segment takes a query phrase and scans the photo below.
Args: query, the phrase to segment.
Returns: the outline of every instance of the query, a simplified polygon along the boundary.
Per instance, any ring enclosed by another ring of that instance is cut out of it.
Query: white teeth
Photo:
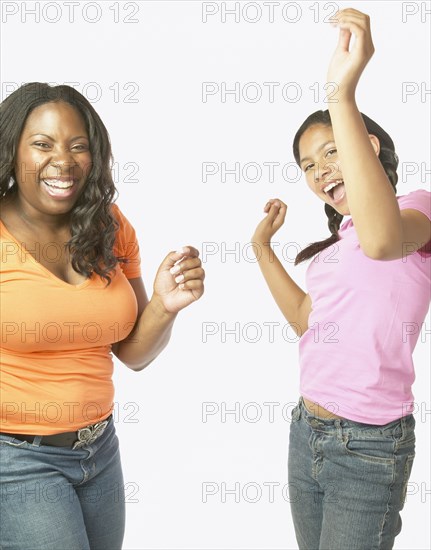
[[[322,190],[326,193],[335,187],[339,184],[345,182],[342,180],[337,180],[331,183],[326,187]]]
[[[63,189],[67,189],[73,186],[74,182],[75,181],[65,181],[57,180],[51,179],[53,180],[42,180],[49,186]]]

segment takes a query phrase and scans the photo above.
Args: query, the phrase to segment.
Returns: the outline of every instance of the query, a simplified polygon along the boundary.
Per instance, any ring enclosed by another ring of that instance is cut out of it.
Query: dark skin
[[[83,119],[71,105],[63,102],[42,104],[31,112],[22,131],[18,145],[15,163],[15,175],[18,187],[18,193],[1,203],[1,218],[8,231],[29,251],[33,251],[34,258],[59,278],[71,284],[80,284],[86,277],[73,270],[68,252],[64,245],[70,238],[70,212],[84,189],[87,176],[91,168],[91,157],[88,137]],[[72,197],[59,200],[52,199],[46,192],[42,179],[55,177],[76,178],[76,191]],[[52,243],[51,255],[37,253],[48,243]],[[61,259],[58,259],[60,250],[64,251]]]
[[[87,183],[86,179],[91,169],[91,157],[88,137],[83,118],[73,106],[64,102],[43,104],[32,111],[27,120],[20,137],[15,160],[15,173],[18,190],[15,195],[1,201],[0,218],[12,237],[34,256],[37,261],[58,278],[71,285],[79,285],[87,279],[72,268],[71,259],[64,245],[70,238],[70,213]],[[129,341],[123,340],[112,345],[112,352],[128,367],[138,372],[151,363],[168,343],[174,321],[178,312],[200,298],[204,291],[203,283],[205,276],[197,248],[187,246],[178,251],[170,251],[161,264],[155,278],[152,298],[148,299],[142,278],[128,279],[135,293],[138,306],[138,316]],[[70,180],[65,184],[71,184],[73,178],[75,191],[71,197],[63,196],[59,199],[50,197],[43,179],[60,178]],[[37,253],[48,243],[52,243],[55,260],[44,254]]]

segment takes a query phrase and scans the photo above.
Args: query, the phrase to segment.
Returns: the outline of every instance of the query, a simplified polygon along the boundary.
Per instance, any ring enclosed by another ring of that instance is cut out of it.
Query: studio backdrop
[[[299,397],[298,337],[276,307],[260,273],[250,242],[268,199],[278,197],[288,205],[286,221],[273,243],[289,274],[304,289],[307,262],[295,267],[294,256],[309,243],[329,236],[322,202],[310,191],[292,156],[292,137],[305,118],[314,111],[327,108],[325,82],[327,68],[339,34],[327,21],[338,9],[353,7],[370,15],[375,52],[358,83],[357,107],[381,125],[393,138],[399,159],[397,195],[429,188],[430,112],[430,2],[375,1],[371,2],[292,2],[118,1],[2,1],[1,5],[1,100],[25,82],[46,82],[73,86],[90,101],[109,130],[114,156],[113,175],[119,194],[117,202],[137,232],[141,253],[143,278],[149,295],[157,268],[167,253],[189,243],[199,249],[206,275],[204,297],[178,315],[169,347],[145,370],[134,373],[115,358],[115,423],[120,440],[126,492],[127,523],[124,549],[185,550],[284,550],[297,548],[290,511],[287,475],[287,456],[290,414]],[[414,356],[417,377],[414,385],[417,449],[396,549],[430,549],[430,501],[430,317],[420,326],[405,325],[406,339],[417,330],[420,334]],[[331,342],[331,333],[317,335]]]

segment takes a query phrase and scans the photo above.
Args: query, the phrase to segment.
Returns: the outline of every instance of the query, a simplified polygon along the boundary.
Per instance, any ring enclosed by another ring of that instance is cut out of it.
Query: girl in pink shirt
[[[392,139],[380,126],[358,110],[355,100],[355,89],[364,68],[374,52],[368,16],[351,8],[338,11],[335,23],[340,29],[339,41],[329,66],[327,81],[335,85],[337,91],[327,111],[318,111],[309,116],[295,135],[293,149],[295,160],[304,172],[308,186],[324,203],[331,236],[306,248],[298,254],[295,264],[313,257],[306,274],[307,294],[287,274],[271,248],[271,238],[284,223],[287,207],[280,199],[270,200],[265,207],[266,216],[258,226],[252,239],[260,267],[277,304],[300,338],[300,399],[292,414],[289,448],[289,487],[296,536],[300,549],[356,550],[392,548],[401,527],[400,515],[415,454],[412,384],[414,380],[412,354],[430,302],[431,232],[431,193],[422,189],[403,196],[396,196],[398,160]],[[356,41],[349,52],[349,45],[353,33]],[[352,217],[342,223],[344,215]]]

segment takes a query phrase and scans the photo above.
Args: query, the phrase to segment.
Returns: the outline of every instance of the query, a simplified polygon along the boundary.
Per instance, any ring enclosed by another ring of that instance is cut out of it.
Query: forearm
[[[153,296],[142,313],[134,328],[127,338],[119,343],[118,353],[117,356],[124,364],[133,370],[139,371],[149,365],[161,352],[166,346],[170,338],[173,324],[177,315],[175,314],[166,312],[161,303]]]
[[[259,266],[274,299],[284,316],[294,329],[297,334],[301,334],[305,331],[307,327],[300,326],[299,309],[303,302],[306,294],[293,280],[288,274],[275,254],[269,243],[262,243],[253,238],[253,249],[259,264]]]
[[[369,139],[367,130],[355,102],[354,98],[349,99],[340,97],[338,103],[330,103],[329,108],[335,141],[342,171],[350,213],[356,230],[361,247],[368,256],[378,258],[395,243],[402,241],[402,228],[400,211],[394,191]]]

